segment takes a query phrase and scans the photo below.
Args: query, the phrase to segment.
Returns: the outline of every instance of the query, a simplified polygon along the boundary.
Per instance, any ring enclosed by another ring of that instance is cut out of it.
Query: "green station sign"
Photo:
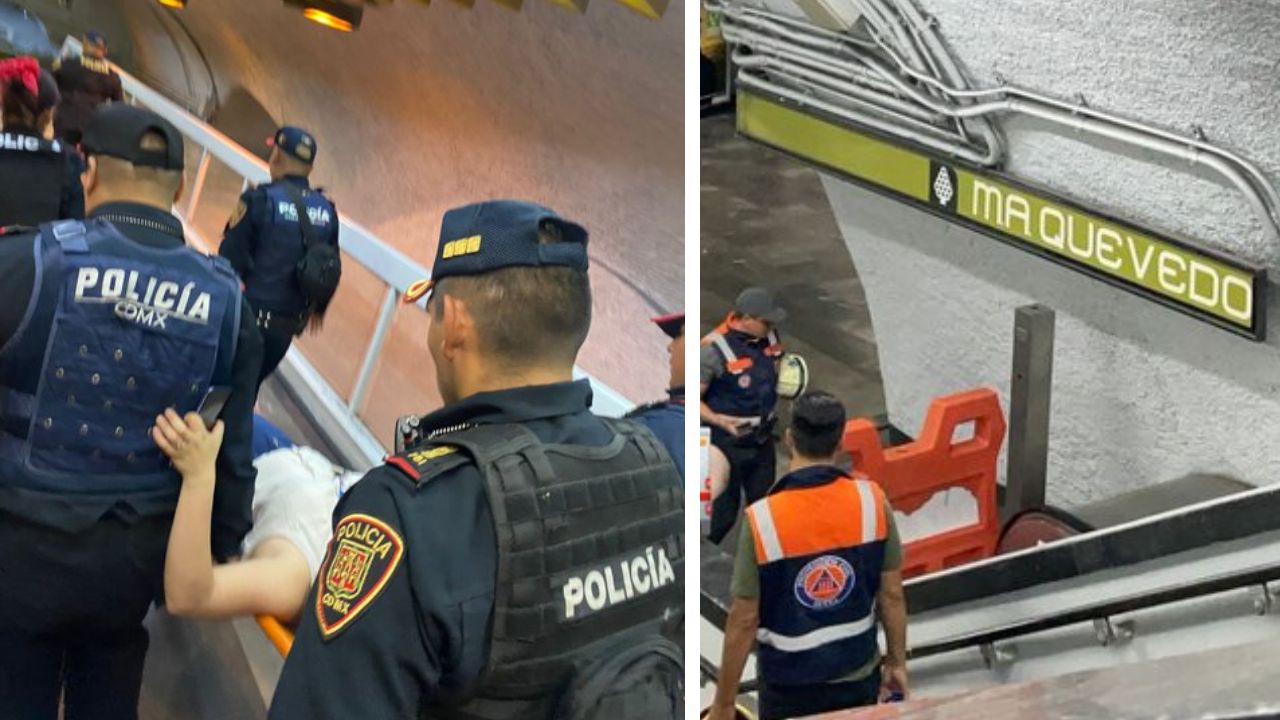
[[[1114,219],[1000,174],[951,160],[943,160],[893,140],[834,121],[816,113],[740,90],[737,99],[738,130],[745,136],[833,172],[852,181],[1120,287],[1223,328],[1260,341],[1265,335],[1265,269],[1182,240],[1176,240]]]

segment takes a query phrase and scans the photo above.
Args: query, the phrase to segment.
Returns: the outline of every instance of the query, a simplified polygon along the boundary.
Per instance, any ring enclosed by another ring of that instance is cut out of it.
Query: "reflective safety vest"
[[[778,399],[777,390],[778,371],[776,361],[783,351],[775,333],[770,332],[767,345],[746,333],[729,329],[723,325],[703,338],[703,342],[715,346],[725,360],[725,371],[711,381],[704,395],[704,401],[715,412],[736,417],[755,417],[766,423],[771,419]],[[713,440],[719,440],[723,431],[713,427]]]
[[[245,281],[245,295],[255,310],[268,310],[274,312],[300,315],[306,311],[307,304],[295,276],[296,268],[306,249],[298,214],[299,210],[277,182],[262,186],[269,205],[267,223],[254,242],[253,269]],[[322,193],[313,189],[299,188],[309,218],[318,236],[323,238],[338,221],[336,209]]]
[[[763,680],[776,685],[808,685],[840,678],[867,664],[877,653],[876,598],[879,588],[888,529],[885,498],[879,486],[865,479],[852,479],[832,467],[806,469],[781,478],[764,498],[748,507],[747,516],[753,529],[760,582],[760,624],[757,636],[757,657]]]
[[[181,480],[149,434],[156,416],[168,406],[182,414],[197,409],[211,385],[230,385],[241,309],[238,278],[228,262],[216,256],[206,257],[184,246],[165,248],[149,247],[126,238],[104,219],[83,222],[67,221],[47,225],[35,236],[32,251],[37,261],[33,292],[20,328],[0,352],[0,485],[63,495],[114,495],[171,490],[176,498]]]

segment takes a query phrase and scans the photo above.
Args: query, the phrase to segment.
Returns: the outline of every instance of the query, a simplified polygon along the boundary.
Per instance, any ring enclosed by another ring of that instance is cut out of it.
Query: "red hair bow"
[[[0,81],[10,81],[14,79],[20,80],[32,95],[39,95],[38,83],[40,71],[39,65],[35,59],[30,57],[20,57],[0,61]]]

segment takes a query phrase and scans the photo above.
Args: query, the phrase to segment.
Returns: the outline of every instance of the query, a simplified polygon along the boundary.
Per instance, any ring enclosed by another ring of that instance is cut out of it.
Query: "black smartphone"
[[[212,386],[206,393],[197,411],[208,429],[212,429],[223,409],[231,393],[231,388],[227,386]]]

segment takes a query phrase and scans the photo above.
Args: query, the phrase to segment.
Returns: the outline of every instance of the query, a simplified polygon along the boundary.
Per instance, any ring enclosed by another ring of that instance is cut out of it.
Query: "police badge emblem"
[[[382,591],[398,565],[403,554],[403,542],[398,534],[382,521],[367,515],[353,514],[344,518],[338,523],[320,574],[322,580],[316,594],[316,615],[323,639],[328,639],[340,632],[358,617]]]
[[[750,387],[752,382],[750,375],[743,373],[745,374],[740,375],[737,381],[738,386],[743,389],[746,389]]]

